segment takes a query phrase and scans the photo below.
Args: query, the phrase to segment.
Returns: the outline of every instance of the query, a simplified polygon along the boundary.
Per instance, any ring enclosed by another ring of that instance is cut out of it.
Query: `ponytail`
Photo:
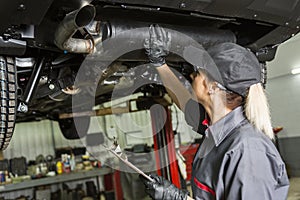
[[[245,114],[247,118],[257,129],[261,131],[267,136],[271,139],[274,139],[274,135],[271,123],[271,120],[269,108],[266,96],[264,92],[264,90],[261,84],[259,83],[250,86],[246,100],[245,107],[244,105]]]

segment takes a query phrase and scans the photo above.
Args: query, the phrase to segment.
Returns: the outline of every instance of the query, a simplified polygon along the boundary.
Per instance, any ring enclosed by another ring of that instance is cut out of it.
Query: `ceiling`
[[[267,63],[268,74],[268,78],[270,79],[286,75],[291,74],[291,70],[296,68],[300,68],[300,33],[298,33],[298,34],[280,45],[279,46],[274,60],[270,62]]]

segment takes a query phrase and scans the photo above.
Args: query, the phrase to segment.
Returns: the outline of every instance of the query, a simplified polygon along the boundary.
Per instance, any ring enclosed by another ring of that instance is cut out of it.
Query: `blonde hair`
[[[244,107],[246,117],[257,129],[261,131],[267,136],[271,139],[274,139],[274,135],[271,123],[271,119],[270,114],[268,102],[263,88],[261,84],[259,83],[250,86]]]

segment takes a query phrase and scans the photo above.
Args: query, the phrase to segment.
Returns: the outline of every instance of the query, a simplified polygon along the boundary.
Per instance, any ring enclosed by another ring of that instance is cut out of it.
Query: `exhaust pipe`
[[[96,13],[96,10],[94,6],[90,5],[87,5],[66,15],[62,22],[59,24],[57,29],[55,33],[55,37],[54,42],[57,46],[59,48],[62,50],[67,51],[73,53],[92,53],[94,49],[94,43],[92,39],[84,39],[74,38],[72,37],[78,29],[88,25],[94,18]]]
[[[225,42],[231,42],[236,43],[236,36],[232,31],[228,30],[224,30],[215,28],[205,27],[198,27],[184,26],[168,24],[159,24],[163,27],[176,31],[172,33],[172,42],[180,44],[185,43],[185,41],[180,41],[183,39],[175,32],[178,32],[186,35],[203,45],[203,47],[208,47],[217,44]],[[149,29],[137,29],[142,28],[149,27],[152,23],[146,22],[115,20],[111,20],[102,24],[102,41],[109,38],[113,38],[121,34],[125,38],[133,38],[136,40],[140,40],[144,41],[144,39],[149,37]],[[124,35],[125,32],[128,35]]]
[[[128,47],[132,44],[136,44],[139,49],[129,52],[125,54],[118,58],[119,61],[147,61],[148,59],[145,54],[143,45],[145,38],[149,38],[149,27],[151,23],[147,22],[137,21],[126,21],[118,19],[114,19],[102,22],[101,29],[103,45],[102,47],[104,51],[101,52],[101,56],[96,59],[105,61],[106,59],[111,57],[110,46],[104,45],[104,41],[108,39],[113,39],[117,40],[112,44],[116,46],[120,44],[118,42],[124,42]],[[171,49],[176,50],[167,57],[167,61],[177,62],[181,62],[185,59],[173,53],[179,52],[183,52],[184,47],[190,45],[195,45],[195,42],[202,45],[205,48],[221,43],[226,42],[231,42],[236,43],[237,40],[235,34],[231,31],[208,27],[200,27],[184,26],[169,24],[160,24],[162,27],[167,28],[171,31],[172,39]]]

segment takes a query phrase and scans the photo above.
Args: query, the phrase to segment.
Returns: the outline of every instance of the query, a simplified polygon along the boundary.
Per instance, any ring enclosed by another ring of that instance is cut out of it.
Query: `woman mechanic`
[[[267,199],[272,200],[286,199],[289,186],[289,182],[284,163],[272,142],[273,136],[267,101],[261,82],[261,69],[258,61],[252,52],[234,43],[223,43],[206,49],[219,72],[218,76],[208,68],[197,65],[202,58],[198,49],[188,46],[183,57],[197,69],[191,74],[192,86],[196,101],[203,105],[209,119],[208,127],[205,131],[205,137],[194,159],[191,184],[192,188],[193,198],[189,196],[188,192],[181,190],[162,177],[153,174],[154,182],[141,178],[145,185],[146,191],[153,199],[170,199],[174,200],[205,199],[252,199]],[[171,35],[159,26],[151,26],[149,30],[150,38],[145,39],[145,49],[150,61],[156,68],[168,92],[175,102],[187,115],[188,105],[194,104],[190,94],[180,83],[173,72],[165,63],[165,57],[168,55],[171,41]]]

